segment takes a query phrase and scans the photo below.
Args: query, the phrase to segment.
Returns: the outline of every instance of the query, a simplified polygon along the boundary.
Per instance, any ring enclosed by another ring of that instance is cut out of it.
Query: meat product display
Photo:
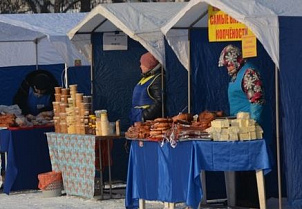
[[[176,141],[186,139],[211,139],[211,135],[207,132],[205,130],[211,127],[211,123],[215,118],[224,116],[223,111],[217,111],[213,112],[209,111],[203,111],[193,121],[193,115],[189,113],[181,113],[171,118],[156,118],[156,119],[144,122],[137,122],[127,130],[126,135],[128,139],[138,140],[142,140],[163,141],[161,140]]]
[[[173,122],[184,121],[191,122],[193,119],[193,115],[189,113],[181,113],[177,115],[172,118]]]
[[[15,126],[15,120],[16,116],[13,114],[1,114],[0,117],[0,127],[8,127]]]
[[[142,140],[142,139],[154,141],[158,141],[163,140],[167,131],[171,128],[172,124],[172,119],[170,118],[157,118],[157,119],[144,122],[137,122],[132,126],[128,129],[125,135],[128,139],[135,139]]]

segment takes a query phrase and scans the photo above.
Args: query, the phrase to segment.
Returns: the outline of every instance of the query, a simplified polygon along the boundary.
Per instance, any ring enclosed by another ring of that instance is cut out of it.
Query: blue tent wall
[[[124,51],[102,51],[102,33],[93,34],[94,56],[95,61],[94,82],[94,109],[108,109],[109,119],[113,121],[117,119],[121,119],[122,128],[124,132],[130,126],[129,115],[131,105],[132,93],[134,87],[140,78],[140,56],[147,51],[141,44],[129,38],[128,39],[128,50]],[[165,104],[165,116],[173,116],[177,114],[187,106],[187,71],[181,64],[168,44],[166,42],[166,62],[164,90]]]
[[[67,74],[68,79],[68,83],[69,85],[73,84],[77,84],[77,92],[82,93],[85,95],[91,95],[91,70],[90,66],[78,66],[76,67],[69,67],[67,73],[68,71],[68,76]]]
[[[36,70],[36,66],[15,66],[13,67],[4,67],[0,68],[0,87],[1,91],[0,98],[0,104],[3,105],[12,105],[12,101],[14,96],[23,80],[29,72]],[[64,65],[62,64],[59,64],[55,65],[39,65],[39,69],[43,69],[51,72],[55,77],[58,81],[59,84],[61,84],[61,80],[62,73],[64,69]]]
[[[283,137],[284,157],[286,177],[287,193],[288,201],[292,208],[302,208],[302,157],[301,153],[302,147],[302,95],[300,91],[300,86],[302,77],[302,73],[300,61],[302,60],[302,48],[301,44],[302,30],[302,17],[279,17],[280,31],[280,94],[282,109],[282,121]]]
[[[195,29],[191,31],[191,48],[192,90],[192,111],[195,115],[205,110],[209,110],[213,111],[218,110],[222,110],[228,113],[227,87],[228,85],[229,77],[225,68],[218,68],[218,61],[221,50],[227,45],[231,43],[241,48],[241,42],[209,42],[207,28],[203,29]],[[277,196],[277,182],[276,167],[275,142],[274,144],[275,136],[275,101],[274,78],[274,64],[260,43],[258,41],[257,48],[258,57],[249,59],[259,70],[264,84],[266,101],[267,103],[265,109],[266,114],[265,116],[266,122],[262,126],[266,132],[264,136],[267,140],[268,144],[270,148],[272,160],[274,164],[273,167],[272,172],[266,176],[266,184],[267,196]],[[207,181],[210,186],[208,189],[208,196],[217,198],[224,196],[223,178],[218,172],[207,175]]]
[[[94,60],[94,82],[93,86],[94,90],[94,109],[107,109],[109,120],[112,121],[121,120],[121,125],[122,131],[126,131],[130,125],[129,116],[132,100],[132,93],[135,86],[140,79],[140,56],[147,51],[142,47],[140,43],[128,38],[128,50],[103,51],[103,38],[102,33],[95,33],[92,37]]]
[[[103,33],[96,33],[92,35],[92,40],[94,59],[94,71],[93,93],[94,109],[107,109],[109,121],[115,121],[119,119],[121,120],[121,130],[125,131],[130,127],[129,115],[132,102],[132,92],[137,82],[139,81],[141,72],[140,67],[140,56],[147,51],[142,47],[140,43],[128,38],[128,50],[118,51],[103,51]],[[125,140],[115,140],[112,151],[112,156],[113,166],[111,167],[112,171],[112,178],[125,181],[126,179],[128,157],[128,153],[126,153],[124,146]]]
[[[179,61],[169,44],[165,40],[166,67],[165,78],[165,111],[166,109],[165,116],[171,117],[176,115],[183,110],[186,112],[188,111],[187,107],[188,103],[188,72]]]

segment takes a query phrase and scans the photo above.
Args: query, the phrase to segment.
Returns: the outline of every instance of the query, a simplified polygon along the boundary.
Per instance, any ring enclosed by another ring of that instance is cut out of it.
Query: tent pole
[[[40,69],[39,68],[38,52],[38,45],[39,41],[48,36],[45,35],[43,36],[42,36],[38,38],[37,38],[34,40],[36,52],[36,70]]]
[[[164,87],[165,89],[164,83],[165,85],[164,80],[164,68],[162,64],[161,66],[161,81],[162,85],[161,89],[162,88],[161,90],[162,104],[162,117],[165,117],[165,110],[164,106],[165,108],[164,91]]]
[[[279,209],[282,209],[282,193],[281,184],[281,180],[280,155],[280,145],[279,126],[279,71],[276,65],[275,68],[275,95],[276,103],[276,139],[277,157],[277,165],[278,183],[278,195]]]
[[[36,48],[35,52],[36,50],[36,70],[38,70],[38,39],[37,39],[34,41],[35,45],[35,50]]]
[[[191,53],[190,38],[190,31],[191,31],[189,28],[188,35],[188,79],[187,77],[188,81],[188,113],[191,113]]]
[[[65,62],[64,75],[64,82],[65,88],[68,88],[68,71],[67,73],[68,67],[66,63]]]
[[[92,107],[91,112],[94,108],[94,94],[93,96],[94,92],[93,90],[94,88],[94,60],[93,45],[94,44],[90,43],[91,45],[91,63],[90,67],[91,79],[91,101],[92,99],[91,104]],[[90,37],[90,42],[91,40],[91,35]]]

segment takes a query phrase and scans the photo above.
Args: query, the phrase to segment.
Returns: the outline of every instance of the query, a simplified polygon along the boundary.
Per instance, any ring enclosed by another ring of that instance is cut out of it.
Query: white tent
[[[218,8],[249,27],[253,32],[276,64],[278,67],[279,59],[279,46],[278,42],[279,38],[278,23],[278,16],[270,9],[263,5],[260,1],[250,0],[233,0],[229,1],[225,0],[220,1],[214,0],[192,0],[174,18],[162,28],[163,33],[165,34],[169,43],[182,63],[187,69],[189,68],[188,57],[188,29],[190,28],[207,27],[207,23],[208,15],[207,16],[208,4]]]
[[[301,173],[301,168],[296,166],[299,161],[300,152],[293,151],[301,145],[300,136],[301,125],[297,119],[296,121],[290,112],[300,112],[299,98],[294,97],[296,92],[288,90],[293,78],[298,78],[293,68],[299,64],[293,57],[297,58],[302,50],[299,35],[295,37],[291,34],[299,34],[302,12],[302,1],[298,0],[288,0],[284,1],[276,0],[191,0],[174,18],[162,28],[162,30],[172,48],[183,65],[190,71],[190,48],[189,32],[191,28],[207,27],[207,14],[208,6],[211,5],[226,13],[235,19],[243,23],[251,29],[261,43],[268,54],[276,65],[276,75],[279,74],[278,68],[281,72],[288,71],[292,73],[282,77],[283,82],[281,90],[285,93],[283,98],[284,118],[283,124],[287,124],[290,120],[294,125],[286,127],[287,136],[283,136],[287,147],[288,152],[286,157],[287,163],[287,168],[291,171],[287,171],[288,197],[293,204],[297,204],[301,206],[301,187],[297,186],[302,184],[300,178],[294,173]],[[276,80],[276,108],[277,154],[279,153],[279,120],[279,105],[278,101],[279,91],[278,78]],[[279,191],[279,207],[281,204],[281,191],[280,187],[281,181],[278,177]],[[282,43],[280,38],[281,34],[283,39],[286,43],[293,42],[293,45],[289,47]],[[280,28],[280,21],[283,21],[283,28]],[[290,105],[290,101],[295,101],[295,105]],[[280,163],[278,160],[278,169],[280,169]],[[285,76],[292,77],[291,81]],[[280,178],[280,170],[278,172]],[[294,40],[288,41],[294,38]],[[293,84],[298,85],[294,82]]]
[[[218,8],[249,27],[260,41],[277,66],[279,68],[279,33],[278,16],[302,16],[302,1],[291,0],[287,1],[269,0],[210,0],[191,0],[173,19],[162,28],[162,30],[171,46],[184,66],[188,69],[188,29],[190,28],[207,27],[207,17],[208,4]]]
[[[185,3],[175,3],[163,2],[161,3],[130,3],[108,4],[101,4],[96,7],[86,16],[84,20],[71,30],[68,34],[73,43],[91,60],[90,35],[86,35],[96,32],[112,32],[121,31],[128,35],[131,38],[137,41],[156,57],[161,63],[164,63],[164,37],[160,29],[164,25],[182,8],[187,4]]]
[[[17,66],[37,65],[59,64],[64,63],[68,66],[74,66],[75,60],[81,60],[81,65],[87,65],[89,64],[85,57],[80,54],[67,37],[67,32],[79,22],[84,17],[85,13],[71,13],[57,14],[51,13],[49,14],[14,14],[0,15],[0,57],[1,55],[0,63],[0,67]]]

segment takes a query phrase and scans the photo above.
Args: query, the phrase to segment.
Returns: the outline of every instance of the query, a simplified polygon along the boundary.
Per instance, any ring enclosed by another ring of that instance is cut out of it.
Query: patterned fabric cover
[[[53,171],[61,171],[63,176],[63,182],[65,191],[67,195],[72,195],[84,197],[89,198],[93,198],[94,194],[95,165],[95,136],[91,135],[78,135],[64,134],[49,132],[51,133],[46,133],[48,143],[51,162]]]

